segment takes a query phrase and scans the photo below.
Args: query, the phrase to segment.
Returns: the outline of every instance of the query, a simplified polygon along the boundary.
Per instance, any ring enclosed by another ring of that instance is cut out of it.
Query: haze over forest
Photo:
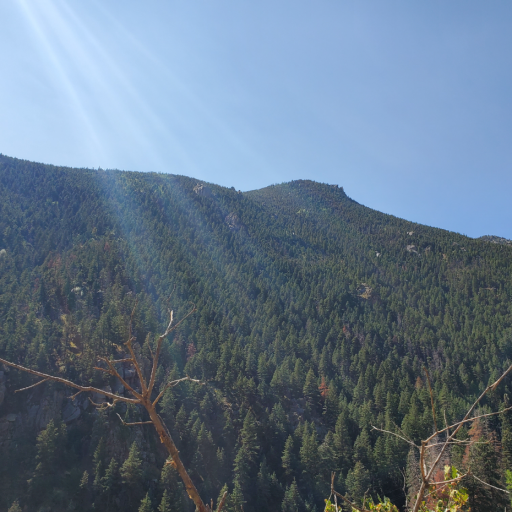
[[[137,356],[146,372],[158,335],[165,331],[169,296],[177,318],[183,317],[194,303],[198,310],[165,340],[154,393],[158,393],[168,381],[189,375],[205,384],[183,383],[167,390],[157,406],[205,503],[228,491],[226,511],[322,511],[334,470],[336,490],[359,502],[364,494],[386,496],[402,508],[417,484],[417,462],[405,442],[372,430],[372,424],[393,430],[396,426],[417,443],[432,433],[431,403],[424,368],[429,370],[437,409],[450,422],[457,421],[486,386],[512,363],[512,246],[504,239],[476,239],[380,213],[349,198],[342,187],[302,179],[245,192],[178,175],[64,168],[0,156],[0,358],[80,383],[123,393],[113,378],[95,369],[98,355],[124,359],[130,313],[137,302],[133,324]],[[193,510],[179,479],[151,426],[125,427],[121,421],[147,421],[142,409],[120,403],[99,413],[83,393],[71,402],[69,389],[48,382],[16,395],[14,390],[32,385],[35,378],[6,367],[0,369],[0,511],[7,511],[17,499],[23,511],[114,510]],[[451,448],[448,462],[502,488],[506,469],[512,469],[512,424],[509,412],[461,430],[460,436],[488,442]],[[472,512],[504,509],[509,498],[473,479],[467,485]],[[509,377],[482,402],[481,413],[508,407],[512,384]],[[138,385],[132,368],[121,362],[116,366],[130,384]]]

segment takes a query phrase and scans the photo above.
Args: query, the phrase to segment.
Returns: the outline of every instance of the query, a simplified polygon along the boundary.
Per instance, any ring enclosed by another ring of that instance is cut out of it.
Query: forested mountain
[[[416,442],[432,433],[430,398],[423,367],[429,369],[438,412],[449,421],[460,419],[470,402],[512,362],[512,247],[420,225],[377,212],[350,199],[340,187],[300,180],[246,193],[175,175],[62,168],[0,156],[0,357],[48,373],[119,392],[117,384],[95,368],[97,354],[123,358],[130,312],[138,298],[134,325],[140,359],[148,365],[155,338],[165,330],[169,295],[179,318],[195,304],[198,310],[166,341],[156,385],[186,375],[203,380],[204,385],[185,383],[166,391],[160,411],[205,502],[217,498],[226,484],[229,491],[227,511],[321,511],[329,494],[331,470],[336,472],[336,489],[358,501],[365,492],[390,498],[401,507],[413,489],[417,462],[405,443],[371,430],[372,425],[393,429],[397,426]],[[189,512],[191,505],[151,426],[125,427],[119,419],[144,421],[142,411],[122,403],[99,413],[82,394],[72,403],[69,390],[50,382],[15,395],[14,391],[36,382],[31,376],[0,366],[0,511],[7,511],[16,499],[24,511],[108,510]],[[451,462],[501,486],[505,469],[512,469],[512,424],[508,413],[483,421],[460,434],[491,442],[451,450]],[[487,511],[504,503],[503,494],[473,481],[469,487],[472,512]],[[482,406],[494,410],[508,405],[512,384],[509,378]],[[126,380],[134,377],[121,364]]]

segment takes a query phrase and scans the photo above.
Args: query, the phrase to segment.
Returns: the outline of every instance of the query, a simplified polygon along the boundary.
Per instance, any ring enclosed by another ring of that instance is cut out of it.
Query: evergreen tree
[[[281,508],[282,512],[304,512],[305,509],[303,500],[302,500],[295,478],[291,484],[286,491],[283,499]]]
[[[253,478],[255,474],[256,465],[255,467],[256,458],[259,448],[257,430],[253,414],[249,411],[245,417],[243,427],[240,433],[240,447],[235,458],[234,469],[234,479],[235,487],[233,493],[233,497],[238,507],[239,496],[254,497],[254,492],[255,488]]]
[[[126,484],[131,486],[135,486],[139,485],[142,474],[142,461],[140,457],[140,453],[137,445],[135,441],[134,441],[131,446],[128,457],[127,458],[121,467],[120,473],[123,480],[123,484]]]
[[[117,461],[113,458],[112,458],[106,471],[101,481],[102,492],[103,496],[103,500],[107,509],[110,509],[113,505],[115,497],[118,492],[120,482],[119,479],[119,473]]]
[[[474,479],[470,479],[466,485],[469,496],[468,504],[473,512],[483,512],[494,509],[497,510],[507,505],[502,492],[494,489],[501,486],[501,476],[499,472],[499,461],[494,433],[490,433],[486,425],[482,424],[480,420],[474,421],[469,431],[469,436],[473,443],[467,447],[465,454],[464,463],[479,480]],[[484,482],[489,485],[481,484]]]
[[[105,447],[105,440],[102,436],[93,455],[94,477],[93,486],[96,492],[101,492],[101,482],[103,474],[104,467]]]
[[[158,508],[158,512],[172,512],[170,499],[169,496],[167,489],[165,489],[163,495],[162,494],[162,499]]]
[[[302,468],[302,479],[311,490],[314,486],[314,482],[318,476],[320,468],[320,456],[316,433],[314,426],[304,429],[300,451],[300,460]]]
[[[171,464],[165,464],[161,472],[160,487],[163,491],[163,494],[168,496],[171,512],[185,512],[186,508],[184,497],[184,487],[177,471]]]
[[[58,471],[62,469],[63,455],[67,435],[66,426],[62,423],[57,423],[51,419],[46,428],[37,436],[37,450],[36,461],[37,463],[31,484],[34,491],[38,496],[39,499],[43,498],[49,491],[56,480]]]
[[[142,491],[142,462],[139,450],[135,441],[134,441],[131,446],[128,457],[121,466],[120,473],[124,487],[130,503],[136,503],[141,499]]]
[[[296,474],[298,463],[295,453],[293,436],[289,435],[286,441],[282,457],[282,466],[284,470],[286,477],[291,481],[292,476]]]
[[[320,392],[318,388],[317,379],[314,372],[312,368],[310,368],[306,376],[303,390],[303,394],[308,408],[312,413],[318,412],[320,405]]]
[[[142,499],[141,504],[138,510],[138,512],[153,512],[153,510],[151,500],[148,492],[145,497]]]
[[[8,512],[22,512],[22,510],[19,504],[18,500],[15,500],[11,506],[8,510]]]
[[[365,494],[368,490],[370,486],[370,473],[364,466],[361,461],[357,461],[353,469],[349,470],[346,480],[346,486],[349,494],[356,503],[361,503],[362,500]]]

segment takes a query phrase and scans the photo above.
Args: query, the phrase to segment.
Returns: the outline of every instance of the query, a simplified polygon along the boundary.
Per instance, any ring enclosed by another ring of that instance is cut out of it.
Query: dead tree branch
[[[153,359],[150,379],[146,381],[132,345],[135,339],[133,335],[132,326],[137,305],[137,301],[130,315],[128,340],[125,344],[131,357],[117,360],[110,360],[104,357],[97,358],[106,364],[108,368],[97,367],[95,369],[116,377],[133,399],[91,386],[82,386],[66,379],[46,374],[0,358],[0,362],[7,366],[44,379],[32,385],[17,391],[28,390],[47,381],[57,382],[79,391],[69,398],[73,399],[83,392],[95,393],[111,400],[98,404],[89,399],[99,409],[111,408],[118,402],[137,405],[141,405],[149,415],[150,421],[127,423],[118,415],[123,425],[130,426],[152,424],[158,433],[160,440],[167,450],[171,458],[172,464],[178,472],[185,486],[188,495],[195,505],[198,512],[212,512],[212,507],[205,505],[181,460],[178,450],[169,432],[156,410],[156,405],[167,389],[175,386],[184,381],[202,383],[187,376],[167,383],[163,387],[155,399],[151,401],[151,395],[155,385],[156,375],[163,341],[167,336],[181,325],[183,321],[196,311],[195,305],[181,320],[174,324],[174,312],[169,310],[169,322],[163,334],[159,336],[155,352],[151,355]],[[126,382],[114,366],[119,363],[128,363],[134,366],[141,388],[141,392],[136,391],[131,385]],[[226,499],[227,493],[225,493],[219,502],[216,512],[221,512]]]
[[[445,428],[438,429],[433,392],[428,371],[425,367],[426,376],[430,394],[434,432],[430,437],[421,441],[420,447],[404,435],[400,435],[394,432],[372,426],[373,429],[396,437],[418,449],[420,458],[419,463],[421,474],[421,484],[411,512],[418,512],[428,490],[440,486],[445,486],[459,481],[470,474],[469,473],[451,480],[445,480],[437,483],[434,478],[435,473],[449,446],[455,444],[467,444],[468,440],[459,440],[455,438],[462,426],[475,420],[501,414],[512,409],[512,405],[500,411],[473,416],[474,411],[482,400],[490,391],[494,391],[503,380],[512,370],[512,364],[495,382],[487,387],[475,401],[467,411],[463,419],[450,425],[446,419],[446,414],[444,410]],[[436,455],[432,464],[427,461],[427,454],[436,448]],[[475,479],[488,486],[504,492],[509,492],[496,487],[483,481],[471,474]],[[435,440],[442,434],[446,434],[446,439],[441,442]]]

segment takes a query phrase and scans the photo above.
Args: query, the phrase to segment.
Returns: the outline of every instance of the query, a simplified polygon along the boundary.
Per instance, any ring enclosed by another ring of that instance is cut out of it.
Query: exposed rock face
[[[230,213],[226,216],[225,221],[228,225],[230,229],[237,230],[238,230],[243,226],[237,214],[233,212],[231,213]]]
[[[493,243],[500,244],[508,245],[512,245],[512,240],[507,239],[502,237],[490,235],[486,235],[479,238],[479,240],[481,240]]]
[[[208,187],[202,184],[198,183],[194,188],[193,190],[196,194],[209,197],[213,195],[212,190]]]
[[[79,417],[81,413],[81,409],[76,399],[74,400],[67,400],[66,404],[62,412],[62,421],[67,424]]]
[[[407,245],[406,248],[408,252],[414,253],[418,254],[418,251],[415,245]]]

